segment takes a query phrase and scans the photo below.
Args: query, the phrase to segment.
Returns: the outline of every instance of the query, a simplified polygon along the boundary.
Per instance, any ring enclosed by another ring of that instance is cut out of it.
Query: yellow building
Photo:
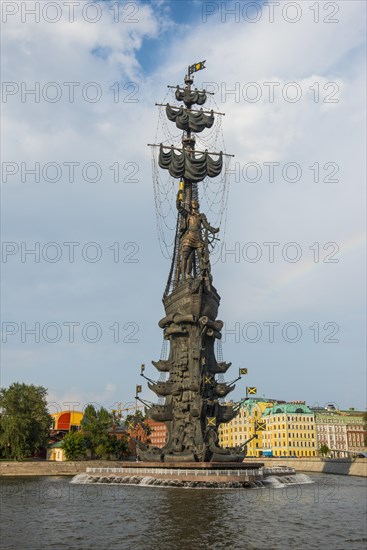
[[[47,449],[47,460],[58,461],[65,461],[66,459],[65,455],[64,450],[62,447],[62,441],[58,441],[52,445]]]
[[[258,438],[253,440],[248,443],[247,456],[251,456],[258,457],[262,455],[263,443],[263,431],[259,430],[255,432],[255,427],[262,418],[264,411],[273,405],[274,402],[258,398],[244,400],[241,404],[239,414],[227,424],[222,424],[219,428],[219,442],[222,447],[234,447],[240,445],[257,433]]]
[[[263,418],[266,422],[266,430],[263,434],[263,448],[264,454],[272,453],[273,456],[287,456],[308,457],[317,455],[317,444],[315,420],[313,411],[303,403],[295,403],[281,404],[275,403],[264,411]]]
[[[314,412],[302,402],[284,403],[258,398],[253,398],[242,401],[239,413],[231,422],[221,425],[219,429],[219,442],[222,447],[235,447],[250,439],[255,433],[259,436],[248,443],[247,457],[276,456],[317,456],[317,444]]]

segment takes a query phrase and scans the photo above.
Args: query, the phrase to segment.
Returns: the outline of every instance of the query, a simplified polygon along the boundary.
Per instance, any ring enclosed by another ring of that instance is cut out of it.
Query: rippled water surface
[[[1,521],[1,550],[63,549],[137,549],[141,550],[206,549],[233,549],[302,550],[325,549],[344,550],[365,549],[367,544],[366,513],[367,479],[321,474],[310,474],[313,484],[275,488],[239,490],[184,489],[106,485],[76,485],[70,483],[71,478],[59,477],[35,478],[2,478]]]

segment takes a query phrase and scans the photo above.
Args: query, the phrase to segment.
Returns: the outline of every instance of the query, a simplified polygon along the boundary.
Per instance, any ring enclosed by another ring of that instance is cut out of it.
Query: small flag
[[[239,375],[247,375],[248,373],[248,369],[246,368],[240,368],[239,371]]]
[[[189,75],[191,75],[193,73],[203,69],[206,68],[205,65],[206,60],[203,60],[205,61],[199,62],[194,64],[189,67]]]
[[[207,417],[207,427],[214,426],[215,428],[216,424],[216,417]]]
[[[255,431],[262,431],[266,430],[266,422],[261,420],[255,423]]]
[[[256,395],[257,393],[257,388],[255,387],[247,387],[247,394],[250,395]]]
[[[137,395],[142,392],[142,387],[141,385],[137,385],[136,388],[136,395]]]

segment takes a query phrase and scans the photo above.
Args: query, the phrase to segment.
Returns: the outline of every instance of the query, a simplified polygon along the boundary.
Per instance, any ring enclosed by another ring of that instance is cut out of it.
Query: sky
[[[195,74],[195,86],[216,92],[207,105],[222,113],[219,147],[234,155],[225,179],[229,188],[227,208],[221,224],[220,241],[211,261],[214,283],[221,296],[219,316],[225,323],[222,342],[223,358],[233,363],[225,378],[233,380],[242,366],[249,369],[230,396],[237,401],[245,396],[247,386],[257,386],[258,396],[283,400],[305,400],[309,405],[366,408],[365,330],[365,61],[365,2],[352,0],[333,2],[277,2],[135,1],[127,2],[43,2],[39,13],[31,13],[34,2],[2,2],[2,354],[1,385],[6,387],[15,381],[46,386],[51,412],[71,407],[82,409],[90,402],[110,408],[134,402],[135,385],[141,383],[140,364],[146,364],[147,377],[159,378],[151,362],[160,358],[163,335],[157,323],[164,315],[162,296],[170,266],[158,240],[150,143],[180,139],[172,122],[165,131],[158,125],[158,103],[175,100],[167,85],[182,84],[187,66],[206,59],[206,69]],[[218,210],[206,197],[219,198],[224,179],[200,185],[201,205],[211,223],[216,223]],[[168,195],[162,209],[172,216],[177,183],[162,173],[159,191]],[[157,398],[143,385],[143,398],[152,402]]]

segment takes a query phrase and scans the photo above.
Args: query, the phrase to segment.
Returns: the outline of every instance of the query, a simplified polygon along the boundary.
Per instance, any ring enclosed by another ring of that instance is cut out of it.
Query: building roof
[[[248,399],[242,403],[241,404],[241,408],[246,410],[247,414],[251,416],[253,415],[253,411],[257,409],[259,410],[266,409],[269,405],[272,402],[266,399],[260,398],[250,398],[252,399]]]
[[[333,423],[349,425],[352,424],[364,424],[364,420],[362,415],[341,411],[330,411],[324,410],[322,411],[315,411],[315,419],[318,424],[327,423]]]
[[[80,426],[83,416],[83,412],[79,411],[74,411],[69,410],[67,411],[63,411],[56,413],[50,414],[53,418],[54,422],[54,429],[59,430],[65,431],[69,431],[72,426]]]
[[[303,404],[297,403],[287,403],[283,404],[275,403],[272,407],[268,407],[264,412],[264,416],[272,414],[313,414],[313,411],[307,406]]]
[[[49,446],[49,448],[62,448],[62,441],[59,441]]]

